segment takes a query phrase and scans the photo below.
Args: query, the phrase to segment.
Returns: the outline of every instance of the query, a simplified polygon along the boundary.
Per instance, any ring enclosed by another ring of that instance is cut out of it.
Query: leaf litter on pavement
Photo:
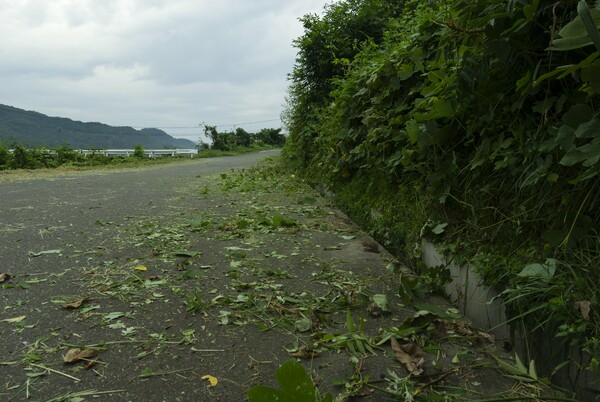
[[[12,371],[0,393],[0,398],[43,400],[55,393],[54,400],[80,400],[100,394],[108,401],[134,397],[142,385],[150,397],[172,400],[244,400],[251,387],[274,385],[276,370],[291,358],[300,361],[317,389],[337,395],[336,402],[366,395],[379,400],[478,400],[489,396],[543,398],[551,392],[542,378],[529,381],[509,377],[510,356],[497,348],[491,335],[470,327],[451,306],[418,287],[418,276],[411,284],[412,294],[402,291],[406,269],[331,205],[274,159],[254,168],[199,178],[181,189],[165,210],[154,210],[150,216],[128,220],[126,225],[95,224],[103,246],[67,257],[63,249],[31,252],[30,257],[69,258],[79,275],[53,281],[75,296],[52,295],[38,308],[52,323],[40,328],[26,328],[18,304],[5,307],[0,324],[13,349],[6,365]],[[4,286],[0,291],[13,292],[14,300],[26,299],[28,289]]]

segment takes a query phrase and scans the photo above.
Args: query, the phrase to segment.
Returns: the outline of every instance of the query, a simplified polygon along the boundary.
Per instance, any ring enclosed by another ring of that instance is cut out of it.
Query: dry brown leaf
[[[11,279],[11,275],[10,275],[6,273],[0,273],[0,283],[2,283],[6,282]]]
[[[96,356],[98,352],[94,349],[89,348],[81,349],[77,348],[73,348],[68,351],[65,355],[63,359],[65,363],[73,363],[84,359],[88,359]]]
[[[392,337],[391,340],[391,346],[397,360],[404,365],[407,370],[412,374],[416,376],[421,375],[424,371],[422,367],[425,362],[424,353],[417,344],[412,342],[401,346],[396,339]]]
[[[320,356],[320,353],[306,349],[301,349],[292,353],[291,354],[292,357],[304,359],[312,359],[312,358]]]
[[[90,360],[85,363],[84,366],[85,369],[89,369],[95,366],[98,362],[98,360]]]
[[[495,343],[495,336],[491,334],[484,332],[479,331],[478,334],[479,335],[490,342],[491,343]]]
[[[575,302],[575,308],[579,310],[581,313],[584,320],[588,320],[589,322],[589,317],[591,310],[591,305],[590,301],[584,300],[585,301],[581,301]]]
[[[70,303],[66,303],[62,305],[63,308],[70,309],[76,309],[80,307],[81,307],[81,305],[90,299],[89,297],[85,297],[83,298],[78,300]]]

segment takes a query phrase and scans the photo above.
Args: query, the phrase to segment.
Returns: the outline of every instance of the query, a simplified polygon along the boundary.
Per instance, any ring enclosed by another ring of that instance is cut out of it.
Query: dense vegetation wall
[[[454,252],[468,257],[488,282],[505,290],[504,298],[516,316],[532,322],[533,327],[551,333],[558,341],[577,343],[595,356],[588,366],[592,371],[600,365],[599,317],[600,305],[597,286],[600,281],[600,177],[600,4],[563,0],[402,1],[346,0],[327,6],[322,16],[310,15],[303,17],[305,32],[296,42],[298,57],[292,75],[286,120],[290,134],[285,154],[310,177],[318,177],[334,190],[343,206],[389,248],[410,257],[420,236],[431,236]]]

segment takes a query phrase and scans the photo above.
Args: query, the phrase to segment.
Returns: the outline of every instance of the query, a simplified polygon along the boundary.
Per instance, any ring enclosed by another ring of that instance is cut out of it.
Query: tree
[[[207,137],[211,139],[211,148],[213,149],[226,151],[229,150],[229,146],[226,140],[226,136],[218,132],[216,126],[204,125],[204,132]]]
[[[304,35],[294,41],[294,45],[299,51],[292,73],[288,76],[291,82],[286,115],[286,120],[292,146],[288,149],[306,165],[316,152],[315,139],[318,135],[319,112],[330,103],[335,81],[343,77],[352,61],[365,45],[372,43],[381,43],[389,20],[402,15],[405,1],[367,0],[346,0],[325,6],[324,14],[321,18],[315,14],[309,14],[301,18],[304,28]]]
[[[0,170],[5,169],[8,167],[10,158],[10,154],[3,144],[0,143]]]
[[[235,140],[237,141],[237,145],[242,146],[249,147],[253,142],[253,136],[242,128],[238,127],[235,131]]]
[[[11,168],[16,169],[23,169],[31,167],[32,163],[32,159],[28,152],[25,148],[20,145],[13,145],[13,154],[10,163]]]
[[[274,129],[276,128],[265,128],[261,130],[256,134],[257,139],[267,145],[280,146],[284,145],[285,141],[285,136],[281,133],[282,129],[280,128]]]

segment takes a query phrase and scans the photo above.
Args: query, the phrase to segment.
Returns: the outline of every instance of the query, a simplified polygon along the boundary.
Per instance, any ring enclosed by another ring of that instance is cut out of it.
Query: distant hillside
[[[144,148],[151,149],[174,148],[193,148],[197,145],[190,140],[182,139],[175,139],[162,130],[151,128],[137,130],[130,127],[115,127],[95,122],[87,123],[72,120],[67,118],[51,117],[35,112],[4,105],[0,105],[0,142],[8,146],[13,143],[17,143],[27,147],[56,147],[66,145],[74,149],[97,148],[132,148],[137,144],[141,144]]]

